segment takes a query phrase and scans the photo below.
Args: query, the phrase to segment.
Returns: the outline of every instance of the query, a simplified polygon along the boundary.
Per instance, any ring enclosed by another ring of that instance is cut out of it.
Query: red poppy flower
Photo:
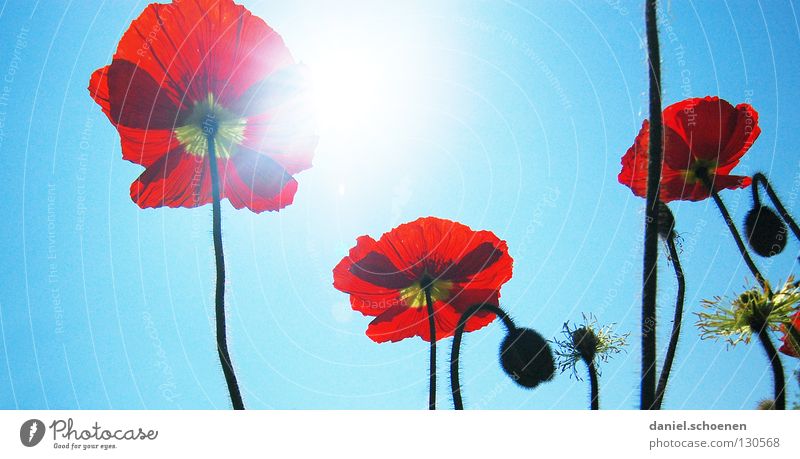
[[[752,180],[748,177],[729,174],[760,134],[758,123],[758,114],[749,104],[740,104],[734,107],[728,102],[717,97],[708,97],[688,99],[667,107],[663,112],[665,139],[660,194],[661,201],[666,202],[677,200],[699,201],[710,196],[710,192],[699,177],[706,173],[713,184],[714,191],[748,187]],[[646,197],[649,137],[649,122],[645,120],[635,141],[622,158],[622,170],[618,176],[619,182],[631,188],[634,194],[641,197]]]
[[[789,326],[784,326],[783,330],[785,334],[783,340],[783,344],[779,351],[790,356],[800,358],[800,309],[794,315]]]
[[[498,304],[500,287],[511,278],[513,261],[507,252],[507,244],[488,231],[474,231],[460,223],[432,217],[427,217],[401,225],[385,234],[377,241],[368,236],[359,236],[357,243],[333,270],[335,288],[349,294],[352,308],[368,316],[378,316],[368,325],[367,336],[377,342],[396,341],[415,336],[430,342],[430,334],[425,287],[429,289],[434,311],[436,341],[454,334],[462,313],[472,305],[483,303]],[[480,312],[466,323],[465,331],[474,331],[492,322],[496,316],[487,312]]]
[[[230,0],[195,0],[163,4],[150,4],[123,35],[111,64],[94,72],[88,90],[120,134],[123,158],[146,167],[130,188],[131,198],[141,207],[195,207],[211,202],[210,158],[206,130],[211,122],[214,127],[214,146],[220,178],[220,192],[236,209],[246,207],[255,212],[280,209],[291,203],[297,188],[293,174],[309,168],[317,141],[312,118],[306,109],[303,68],[296,64],[280,36],[259,18]]]

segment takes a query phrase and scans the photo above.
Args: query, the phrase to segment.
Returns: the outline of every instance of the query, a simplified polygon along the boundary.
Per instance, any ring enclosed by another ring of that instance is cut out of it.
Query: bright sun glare
[[[385,101],[388,81],[385,70],[377,56],[364,48],[342,47],[327,53],[317,62],[311,63],[314,82],[315,98],[323,130],[334,130],[340,134],[349,133],[358,128],[363,128],[376,113],[381,103]]]

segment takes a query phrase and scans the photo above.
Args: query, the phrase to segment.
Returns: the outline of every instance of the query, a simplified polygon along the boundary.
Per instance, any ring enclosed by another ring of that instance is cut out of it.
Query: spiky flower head
[[[625,348],[628,333],[621,335],[614,333],[613,324],[599,326],[595,316],[583,314],[583,322],[570,325],[569,321],[564,323],[561,340],[555,338],[557,360],[559,368],[563,372],[570,368],[576,378],[581,379],[576,368],[578,362],[582,360],[588,363],[598,361],[607,362],[612,356],[621,352]]]
[[[722,297],[715,297],[711,300],[703,300],[703,306],[708,310],[697,314],[699,318],[696,325],[701,329],[701,339],[723,339],[733,346],[741,342],[749,343],[753,333],[766,326],[773,330],[780,330],[781,326],[789,323],[791,315],[800,301],[800,285],[790,276],[780,290],[773,290],[767,281],[765,287],[754,287],[741,294],[732,301]]]

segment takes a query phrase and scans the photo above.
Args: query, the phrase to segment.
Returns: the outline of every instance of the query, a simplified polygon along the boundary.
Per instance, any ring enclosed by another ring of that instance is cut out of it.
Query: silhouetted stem
[[[599,385],[597,371],[593,360],[588,360],[584,359],[584,362],[587,364],[590,382],[590,400],[591,410],[599,410]]]
[[[766,281],[758,269],[750,256],[748,251],[724,203],[718,193],[714,191],[710,179],[706,176],[700,177],[711,192],[712,197],[722,215],[724,220],[732,235],[743,259],[753,275],[762,287],[766,289],[767,287]]]
[[[753,195],[754,201],[757,206],[760,205],[758,190],[759,183],[764,188],[778,212],[783,219],[788,225],[798,240],[800,240],[800,228],[785,208],[770,184],[766,176],[761,173],[756,173],[753,177]]]
[[[509,332],[517,328],[506,312],[496,305],[486,304],[478,304],[470,307],[463,313],[455,330],[451,354],[450,367],[450,372],[451,388],[454,405],[454,410],[463,410],[463,402],[461,394],[459,375],[459,367],[460,349],[462,338],[466,324],[471,317],[480,311],[489,311],[501,318],[501,319]]]
[[[674,358],[679,337],[681,326],[685,295],[685,280],[675,243],[673,235],[667,239],[667,242],[671,260],[673,265],[678,286],[673,326],[669,344],[657,387],[655,403],[654,409],[661,409],[665,392]]]
[[[430,357],[429,380],[429,410],[436,410],[436,335],[434,311],[430,290],[430,286],[426,286],[424,290],[426,298],[430,338]]]
[[[781,361],[778,353],[769,336],[769,326],[764,325],[755,330],[771,364],[773,372],[775,410],[785,410],[786,405],[785,382],[785,378]]]
[[[219,176],[215,147],[214,136],[212,134],[207,136],[208,142],[208,152],[210,168],[212,199],[212,209],[213,241],[215,254],[216,274],[215,308],[216,322],[216,338],[219,357],[234,410],[241,410],[245,409],[236,377],[231,361],[228,349],[226,333],[226,322],[224,304],[225,282],[225,273],[224,256],[222,240],[220,191]]]
[[[649,132],[648,169],[643,266],[642,322],[642,359],[640,408],[645,409],[653,409],[656,387],[656,306],[657,284],[658,230],[658,196],[662,163],[662,145],[663,129],[662,125],[660,56],[657,19],[657,0],[647,0],[646,5],[646,28],[649,70]]]

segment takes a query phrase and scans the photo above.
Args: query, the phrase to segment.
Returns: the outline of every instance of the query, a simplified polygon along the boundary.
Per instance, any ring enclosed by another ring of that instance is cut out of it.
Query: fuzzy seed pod
[[[787,240],[787,227],[781,218],[772,210],[768,207],[764,206],[759,206],[750,210],[746,216],[744,223],[745,231],[745,235],[751,248],[758,254],[763,257],[770,257],[780,253],[784,250]]]
[[[554,359],[550,348],[546,340],[534,330],[526,328],[518,328],[510,331],[502,343],[500,349],[500,357],[502,368],[512,379],[520,385],[527,388],[533,388],[544,382],[552,379],[555,371]]]

